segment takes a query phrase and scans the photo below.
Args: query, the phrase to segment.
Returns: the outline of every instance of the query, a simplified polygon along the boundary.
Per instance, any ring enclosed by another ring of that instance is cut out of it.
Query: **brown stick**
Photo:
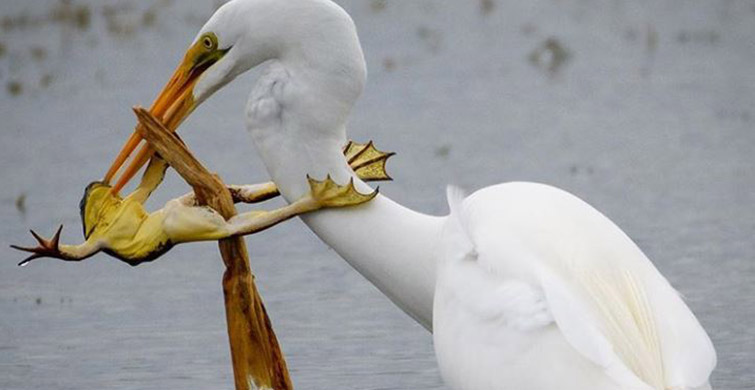
[[[235,237],[219,241],[219,247],[226,269],[223,279],[226,313],[236,390],[266,389],[283,390],[293,389],[285,361],[263,303],[256,287],[250,267],[245,243],[242,237]],[[200,205],[206,205],[214,209],[228,220],[237,213],[230,193],[219,177],[211,173],[201,165],[177,136],[166,128],[146,110],[136,106],[134,110],[142,126],[138,126],[140,134],[160,156],[172,166],[193,189]]]

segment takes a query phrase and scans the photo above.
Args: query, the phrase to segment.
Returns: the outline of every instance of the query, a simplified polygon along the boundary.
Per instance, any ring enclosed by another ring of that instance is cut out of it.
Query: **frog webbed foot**
[[[308,176],[312,199],[321,207],[326,208],[334,208],[360,205],[369,201],[378,195],[379,189],[377,189],[368,194],[362,194],[355,189],[353,177],[347,185],[339,185],[328,175],[325,180],[321,181],[316,180]]]
[[[379,151],[374,145],[372,141],[365,144],[349,141],[343,150],[343,152],[350,166],[360,179],[364,181],[389,181],[393,179],[388,175],[386,168],[386,164],[389,158],[396,154]]]

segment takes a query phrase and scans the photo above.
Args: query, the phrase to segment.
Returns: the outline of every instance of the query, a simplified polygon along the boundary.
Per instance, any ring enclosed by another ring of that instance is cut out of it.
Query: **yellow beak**
[[[182,62],[175,71],[170,80],[160,93],[150,109],[151,114],[162,121],[163,125],[172,131],[176,130],[183,120],[191,114],[196,107],[193,90],[201,74],[220,59],[224,53],[215,49],[211,49],[203,45],[204,41],[200,40],[189,48]],[[154,152],[135,131],[127,141],[107,172],[104,178],[104,183],[109,184],[137,147],[143,144],[111,190],[115,194],[119,193],[122,188],[127,184],[152,156]],[[214,50],[216,55],[212,55]]]

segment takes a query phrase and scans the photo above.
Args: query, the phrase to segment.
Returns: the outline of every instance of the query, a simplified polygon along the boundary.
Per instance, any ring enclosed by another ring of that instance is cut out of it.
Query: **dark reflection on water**
[[[527,180],[546,182],[571,190],[605,212],[634,238],[682,293],[710,333],[719,352],[719,367],[712,378],[717,389],[748,389],[755,380],[754,288],[755,176],[753,117],[755,86],[753,38],[755,14],[747,2],[666,0],[654,2],[498,1],[473,2],[343,1],[359,27],[371,71],[368,87],[351,120],[351,134],[357,140],[374,139],[379,147],[400,153],[389,165],[395,182],[381,186],[382,193],[429,214],[445,212],[444,185],[451,182],[472,189],[502,181]],[[49,234],[63,222],[65,241],[80,241],[77,203],[86,183],[99,178],[135,122],[128,107],[150,102],[217,1],[170,2],[92,1],[72,1],[65,17],[53,18],[62,3],[40,1],[0,2],[0,115],[3,125],[0,134],[0,238],[0,371],[0,389],[202,389],[232,387],[220,283],[222,266],[213,243],[180,247],[156,263],[133,268],[101,255],[79,265],[43,261],[19,270],[14,264],[22,258],[6,245],[29,242],[27,227]],[[435,366],[430,335],[403,315],[297,221],[293,222],[249,239],[253,266],[299,389],[442,389]],[[252,74],[217,94],[182,127],[182,136],[202,160],[231,183],[265,181],[267,177],[243,129],[242,109],[253,80]],[[172,174],[152,207],[187,190]],[[548,72],[561,51],[569,55]]]

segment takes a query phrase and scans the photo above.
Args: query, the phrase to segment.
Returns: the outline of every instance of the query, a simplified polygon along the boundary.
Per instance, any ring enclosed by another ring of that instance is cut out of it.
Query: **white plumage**
[[[452,212],[444,230],[444,257],[438,269],[433,319],[435,347],[444,377],[455,389],[515,388],[520,389],[695,389],[708,387],[708,377],[716,363],[715,352],[707,335],[677,293],[629,238],[606,217],[576,197],[552,187],[531,183],[509,183],[483,189],[464,200],[456,189],[449,189],[449,201]]]

